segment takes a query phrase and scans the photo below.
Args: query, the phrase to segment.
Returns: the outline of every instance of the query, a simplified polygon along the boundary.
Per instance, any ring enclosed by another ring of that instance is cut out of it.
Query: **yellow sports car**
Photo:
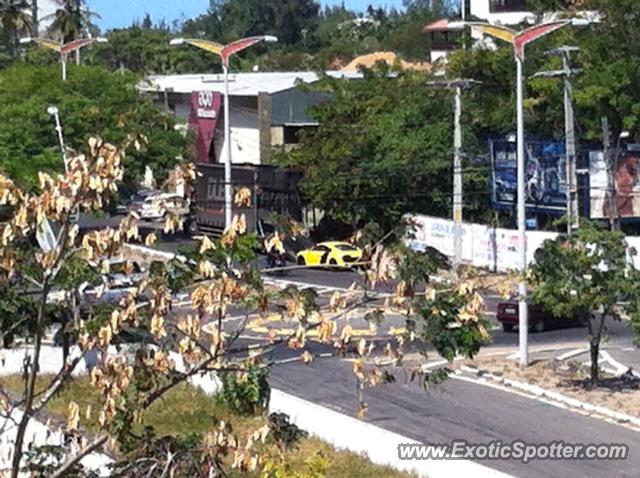
[[[303,250],[297,253],[296,257],[298,265],[316,266],[322,266],[327,265],[335,267],[342,267],[347,268],[352,267],[352,263],[361,262],[363,254],[362,250],[348,243],[344,242],[333,241],[320,243],[311,248]]]

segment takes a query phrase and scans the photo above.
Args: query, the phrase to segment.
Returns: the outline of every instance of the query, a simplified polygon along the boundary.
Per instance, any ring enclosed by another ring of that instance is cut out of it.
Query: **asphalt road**
[[[606,476],[621,477],[637,477],[640,464],[640,433],[571,411],[558,408],[526,397],[455,379],[427,393],[417,384],[398,383],[365,390],[365,400],[369,406],[368,421],[421,442],[436,443],[448,443],[454,440],[465,439],[469,442],[486,443],[497,440],[507,443],[519,440],[534,444],[558,441],[583,444],[620,443],[629,445],[630,457],[623,461],[537,461],[526,464],[515,461],[482,461],[483,465],[523,478],[556,477],[578,478]],[[351,364],[337,358],[318,359],[306,367],[295,364],[286,364],[275,368],[272,375],[272,385],[282,390],[353,416],[357,410],[357,398]],[[633,332],[627,322],[609,322],[606,348],[610,354],[627,365],[640,364],[640,352],[632,346]],[[289,273],[282,280],[325,288],[345,288],[358,279],[357,274],[346,272],[300,270]],[[586,344],[587,329],[574,327],[554,330],[530,335],[531,349],[562,349],[569,344]],[[503,333],[494,317],[499,297],[489,295],[486,299],[489,316],[495,324],[491,348],[517,347],[518,333]]]
[[[523,478],[561,477],[565,478],[608,477],[626,478],[637,477],[640,466],[640,433],[572,412],[541,403],[525,397],[453,379],[427,393],[416,384],[392,384],[365,390],[365,400],[368,405],[367,421],[420,442],[440,444],[462,439],[472,443],[489,443],[497,439],[507,444],[520,439],[532,444],[540,444],[561,440],[567,443],[621,443],[630,446],[630,457],[623,461],[536,461],[525,464],[515,461],[481,461],[483,465]],[[350,364],[336,359],[319,359],[304,367],[297,364],[286,364],[273,369],[271,382],[273,386],[292,394],[352,416],[356,414],[357,406],[355,383]]]
[[[517,440],[538,444],[560,441],[584,444],[621,443],[630,446],[630,457],[623,461],[535,461],[525,464],[515,461],[481,461],[483,465],[523,478],[555,477],[574,478],[609,476],[622,478],[639,476],[640,462],[640,433],[594,418],[546,404],[527,397],[452,378],[443,385],[426,392],[416,383],[396,383],[365,390],[365,400],[368,405],[367,421],[420,442],[443,443],[463,439],[469,442],[486,443],[497,440],[507,443]],[[349,362],[336,357],[318,358],[306,367],[296,363],[278,365],[272,372],[272,385],[287,392],[352,416],[357,412],[356,385]],[[296,270],[274,279],[312,286],[329,293],[333,288],[347,288],[359,278],[356,273],[319,270]],[[605,348],[618,360],[630,365],[640,364],[640,354],[632,344],[633,333],[628,323],[609,323],[609,338]],[[566,328],[530,335],[531,348],[561,349],[569,344],[586,344],[587,334],[585,328]],[[519,334],[502,332],[495,321],[495,311],[499,298],[490,295],[486,297],[489,315],[496,325],[491,348],[516,348]],[[293,357],[301,353],[284,347],[274,353],[273,359]],[[185,241],[178,241],[163,248],[171,250]],[[329,351],[316,346],[314,353]]]

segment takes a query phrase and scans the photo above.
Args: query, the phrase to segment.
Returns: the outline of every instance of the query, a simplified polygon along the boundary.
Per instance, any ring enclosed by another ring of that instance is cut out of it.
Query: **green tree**
[[[599,369],[598,364],[600,347],[606,332],[606,319],[620,320],[623,315],[630,315],[637,330],[640,323],[640,274],[628,259],[637,253],[627,246],[624,234],[607,230],[593,223],[583,221],[578,231],[570,236],[561,235],[553,240],[547,240],[535,254],[535,262],[529,272],[529,280],[534,289],[533,300],[541,304],[557,317],[574,317],[583,320],[588,326],[591,366],[591,385],[597,385],[599,378]]]
[[[386,231],[393,230],[407,213],[423,213],[449,217],[451,201],[453,105],[450,94],[426,87],[428,76],[422,73],[403,72],[396,76],[384,69],[378,72],[366,72],[365,79],[356,81],[326,79],[318,88],[330,94],[332,98],[309,111],[319,123],[318,128],[303,133],[299,147],[281,156],[281,164],[301,170],[304,174],[302,190],[312,205],[322,210],[331,217],[360,228],[367,223],[374,223]],[[473,152],[473,145],[478,144],[472,129],[466,128],[465,139],[469,154]],[[470,184],[474,184],[476,175],[486,175],[486,171],[471,167],[466,177]],[[469,197],[487,200],[486,195],[478,196],[472,188],[468,190]]]
[[[91,17],[98,15],[86,8],[86,4],[85,0],[59,0],[59,8],[52,14],[42,19],[53,19],[48,31],[57,36],[65,43],[82,37],[92,28]]]
[[[19,50],[19,37],[21,33],[27,32],[31,31],[32,25],[32,20],[27,11],[30,5],[27,0],[0,0],[0,22],[5,41],[9,46],[9,52],[11,56],[15,58],[18,54]]]
[[[225,43],[243,37],[257,35],[269,34],[277,36],[282,44],[289,45],[297,43],[313,28],[319,14],[320,6],[315,0],[277,0],[266,2],[259,0],[229,0],[222,2],[213,2],[209,11],[205,14],[185,24],[184,31]]]
[[[68,82],[61,82],[58,64],[45,67],[17,65],[0,71],[0,121],[4,126],[0,132],[0,168],[20,183],[32,187],[36,183],[38,171],[62,171],[63,165],[52,120],[47,113],[47,106],[54,105],[59,109],[68,146],[77,150],[93,130],[100,130],[123,143],[129,138],[140,140],[141,149],[130,148],[126,160],[129,171],[125,177],[126,189],[133,189],[149,165],[160,177],[179,162],[178,157],[189,158],[188,139],[174,129],[175,117],[154,104],[150,98],[143,97],[136,88],[137,76],[116,74],[99,67],[71,66]]]
[[[580,119],[588,139],[601,138],[600,117],[607,116],[613,131],[616,135],[625,129],[630,131],[637,141],[640,137],[640,93],[636,87],[636,81],[640,59],[640,32],[636,29],[636,20],[640,15],[640,4],[631,0],[588,0],[586,7],[601,12],[602,22],[590,26],[585,31],[576,33],[576,42],[582,49],[576,60],[584,71],[578,78],[578,87],[575,95],[578,108],[577,114]]]
[[[212,55],[196,49],[176,48],[170,45],[171,36],[168,31],[158,28],[144,28],[137,26],[132,26],[127,28],[112,30],[107,37],[110,43],[102,45],[96,45],[86,51],[85,56],[85,62],[89,64],[101,65],[111,70],[125,70],[147,74],[203,73],[212,71],[219,64]]]
[[[82,320],[69,325],[77,339],[77,351],[52,376],[44,377],[39,366],[44,336],[50,318],[47,312],[49,295],[59,284],[74,288],[82,275],[91,275],[77,260],[97,263],[126,254],[126,244],[140,239],[137,216],[126,216],[117,227],[91,231],[80,238],[72,219],[76,210],[94,211],[102,209],[123,176],[125,151],[92,136],[81,153],[69,156],[69,174],[51,176],[42,172],[38,186],[32,192],[20,189],[10,178],[0,175],[0,205],[10,206],[15,213],[3,226],[0,243],[0,284],[12,281],[19,288],[30,282],[37,284],[31,328],[24,333],[33,353],[25,361],[22,394],[16,398],[0,389],[7,409],[24,411],[16,422],[9,477],[18,478],[29,466],[36,473],[56,478],[70,475],[89,476],[78,469],[83,457],[114,442],[120,447],[113,464],[117,474],[129,476],[151,476],[160,468],[175,476],[226,475],[229,471],[265,473],[275,470],[262,443],[270,433],[281,451],[294,444],[299,435],[283,417],[274,417],[268,425],[237,436],[225,422],[213,420],[205,435],[180,438],[156,435],[152,427],[138,428],[147,410],[173,388],[196,376],[220,377],[227,388],[221,396],[240,410],[264,407],[268,398],[267,367],[291,360],[274,355],[274,350],[287,346],[293,354],[300,354],[300,366],[313,360],[319,346],[336,348],[336,355],[353,357],[353,371],[360,395],[360,414],[367,410],[361,396],[363,389],[394,380],[394,374],[410,373],[399,369],[405,356],[404,341],[384,336],[368,342],[348,324],[354,311],[369,310],[379,319],[401,312],[413,319],[414,338],[423,354],[430,340],[437,351],[450,359],[458,355],[473,356],[487,338],[481,297],[466,283],[431,286],[424,295],[414,291],[428,283],[435,264],[375,243],[372,247],[372,265],[365,276],[369,283],[393,280],[397,264],[411,263],[399,268],[402,280],[396,292],[385,305],[374,304],[363,289],[335,293],[329,305],[311,288],[299,289],[291,284],[281,291],[265,286],[255,260],[256,238],[247,234],[244,219],[236,216],[221,238],[213,240],[203,235],[187,255],[188,260],[180,269],[189,280],[187,287],[173,280],[172,261],[153,264],[147,278],[103,314],[89,303]],[[65,387],[87,353],[94,354],[98,363],[91,371],[91,389],[100,400],[93,414],[80,409],[78,402],[68,402],[65,444],[28,451],[24,445],[30,423]],[[33,253],[32,237],[44,218],[61,225],[55,246],[48,252]],[[114,339],[128,327],[140,328],[153,336],[155,344],[138,343],[131,352],[113,352]],[[241,338],[265,315],[275,327],[256,334],[257,340],[249,344]],[[192,304],[182,309],[171,307],[178,293],[189,290]],[[444,374],[429,370],[422,382],[427,384]],[[374,349],[381,349],[390,360],[375,360]],[[229,321],[230,314],[243,313],[245,320]],[[238,202],[251,195],[247,189],[237,194]],[[88,439],[80,426],[96,429]],[[413,360],[410,366],[413,380],[419,375]],[[280,467],[277,476],[290,476],[285,468]],[[176,227],[175,218],[169,217],[166,226]],[[72,310],[74,305],[64,302],[60,306]]]

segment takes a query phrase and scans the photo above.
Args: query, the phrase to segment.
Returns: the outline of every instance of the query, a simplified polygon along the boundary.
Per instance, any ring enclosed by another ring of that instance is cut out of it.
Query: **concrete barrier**
[[[402,460],[398,458],[398,445],[403,444],[415,443],[414,440],[289,394],[277,389],[272,389],[269,412],[278,412],[287,414],[293,423],[310,434],[340,449],[351,451],[365,456],[374,463],[399,470],[412,472],[424,477],[435,478],[446,478],[461,476],[472,476],[476,478],[507,478],[511,476],[473,462],[464,460]],[[61,431],[49,427],[34,419],[29,426],[27,442],[37,445],[50,444],[62,444],[63,436]],[[24,348],[3,351],[3,361],[0,367],[0,376],[21,373],[25,353],[30,353],[29,346]],[[62,365],[62,348],[45,346],[41,358],[41,372],[46,373],[57,373]],[[221,385],[216,376],[208,371],[189,378],[189,383],[209,395],[217,393]],[[10,447],[15,435],[15,427],[9,426],[0,435],[0,470],[9,465],[12,451]],[[86,458],[83,464],[105,476],[108,471],[107,466],[111,461],[107,455],[95,453]],[[99,362],[97,354],[84,357],[75,374],[80,375],[85,374]],[[177,370],[184,372],[186,368],[181,355],[173,352],[168,355],[174,361]],[[13,419],[19,419],[21,414],[20,410],[15,410]],[[117,353],[115,349],[109,352]],[[3,423],[0,419],[0,428]]]

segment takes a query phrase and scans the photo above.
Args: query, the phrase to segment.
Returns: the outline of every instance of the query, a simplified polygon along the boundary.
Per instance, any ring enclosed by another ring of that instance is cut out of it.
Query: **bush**
[[[259,413],[265,410],[268,406],[270,395],[270,388],[268,382],[269,368],[262,364],[256,364],[241,372],[221,372],[220,377],[223,386],[221,391],[217,396],[218,401],[234,412],[241,415],[250,415]]]

